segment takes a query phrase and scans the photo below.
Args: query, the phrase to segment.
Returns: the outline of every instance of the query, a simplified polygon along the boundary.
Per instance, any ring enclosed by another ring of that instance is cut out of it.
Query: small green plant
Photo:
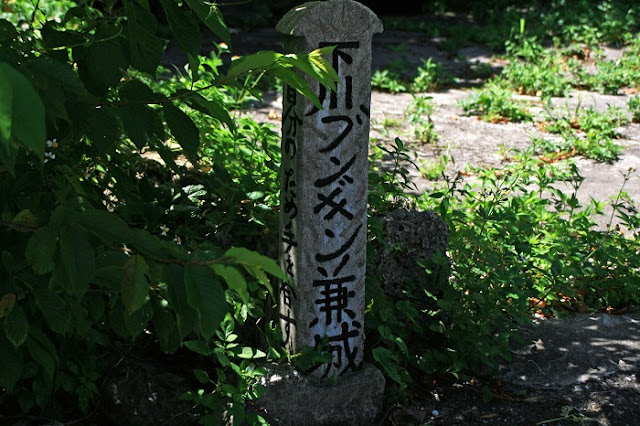
[[[433,61],[431,57],[427,60],[421,59],[423,65],[417,68],[418,75],[414,79],[412,85],[412,91],[417,92],[429,92],[437,87],[442,70],[441,65]]]
[[[412,125],[414,134],[416,140],[425,143],[434,143],[437,141],[438,137],[434,124],[431,117],[435,107],[432,101],[432,97],[418,95],[414,95],[411,103],[407,106],[406,113],[408,120]]]
[[[632,115],[632,120],[635,124],[640,122],[640,96],[633,96],[628,100],[627,104],[628,108]]]
[[[445,154],[441,154],[436,160],[421,159],[419,163],[419,171],[421,176],[425,179],[434,181],[442,178],[445,171],[446,167],[449,162],[449,156]]]
[[[564,141],[560,143],[561,148],[556,147],[556,151],[561,150],[565,152],[572,151],[577,154],[600,161],[614,161],[622,151],[622,147],[616,142],[617,136],[617,128],[627,122],[622,110],[616,107],[610,107],[603,113],[598,112],[593,106],[587,109],[580,109],[578,105],[572,114],[558,116],[554,116],[549,107],[546,108],[548,119],[540,125],[544,130],[562,135]]]
[[[525,108],[513,101],[511,92],[498,80],[494,79],[489,82],[481,89],[477,89],[472,92],[468,98],[462,99],[458,102],[468,116],[473,115],[479,115],[483,120],[497,123],[531,121],[532,117],[531,113]]]
[[[398,73],[386,69],[382,70],[375,70],[372,75],[372,88],[393,93],[399,93],[407,91],[407,85],[403,82]]]
[[[377,209],[386,209],[404,205],[409,198],[408,192],[415,190],[415,185],[412,181],[409,174],[408,166],[417,167],[408,149],[399,137],[394,140],[389,147],[382,143],[377,144],[374,148],[372,167],[369,173],[369,203]]]

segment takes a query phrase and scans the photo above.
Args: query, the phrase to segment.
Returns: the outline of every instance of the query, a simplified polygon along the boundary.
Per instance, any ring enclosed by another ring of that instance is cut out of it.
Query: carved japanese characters
[[[364,292],[366,244],[366,222],[371,59],[371,41],[373,34],[382,31],[382,24],[371,11],[359,3],[351,0],[331,0],[324,2],[310,2],[293,9],[278,23],[277,30],[283,34],[285,53],[307,53],[320,47],[336,46],[330,59],[340,78],[336,92],[312,82],[323,109],[318,108],[291,88],[285,86],[282,131],[280,263],[291,281],[280,286],[280,315],[283,340],[290,351],[297,352],[306,346],[318,347],[327,342],[334,359],[329,365],[320,364],[311,370],[315,376],[325,377],[358,369],[362,361],[364,334]]]

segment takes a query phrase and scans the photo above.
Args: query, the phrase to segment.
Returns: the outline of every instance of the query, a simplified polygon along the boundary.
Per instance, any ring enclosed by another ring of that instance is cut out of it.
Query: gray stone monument
[[[306,347],[319,347],[324,340],[333,356],[331,364],[320,364],[306,373],[322,378],[360,369],[363,359],[367,216],[368,152],[371,87],[371,43],[373,34],[383,31],[381,21],[365,6],[353,0],[330,0],[305,3],[289,11],[275,27],[283,35],[285,53],[307,53],[323,46],[337,46],[329,59],[341,79],[335,92],[310,80],[324,108],[320,110],[290,87],[285,87],[282,123],[281,214],[280,244],[281,264],[291,281],[280,287],[280,314],[283,339],[289,351],[295,353]]]

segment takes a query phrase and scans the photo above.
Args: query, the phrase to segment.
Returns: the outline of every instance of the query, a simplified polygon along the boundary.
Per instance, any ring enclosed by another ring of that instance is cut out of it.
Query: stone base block
[[[331,384],[326,380],[322,380],[302,375],[292,367],[272,364],[266,366],[268,373],[261,381],[266,388],[265,394],[259,401],[254,401],[252,409],[272,424],[301,425],[372,425],[382,412],[385,381],[383,374],[375,367],[367,365],[361,371],[340,376],[336,383]]]

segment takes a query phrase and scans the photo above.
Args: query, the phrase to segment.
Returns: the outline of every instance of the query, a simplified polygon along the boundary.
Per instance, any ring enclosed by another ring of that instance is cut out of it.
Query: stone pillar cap
[[[339,35],[343,36],[352,33],[358,35],[379,33],[383,31],[382,21],[368,8],[359,2],[351,0],[328,0],[326,1],[315,1],[307,2],[295,7],[285,14],[276,26],[276,30],[282,34],[294,36],[307,36],[319,32]]]

